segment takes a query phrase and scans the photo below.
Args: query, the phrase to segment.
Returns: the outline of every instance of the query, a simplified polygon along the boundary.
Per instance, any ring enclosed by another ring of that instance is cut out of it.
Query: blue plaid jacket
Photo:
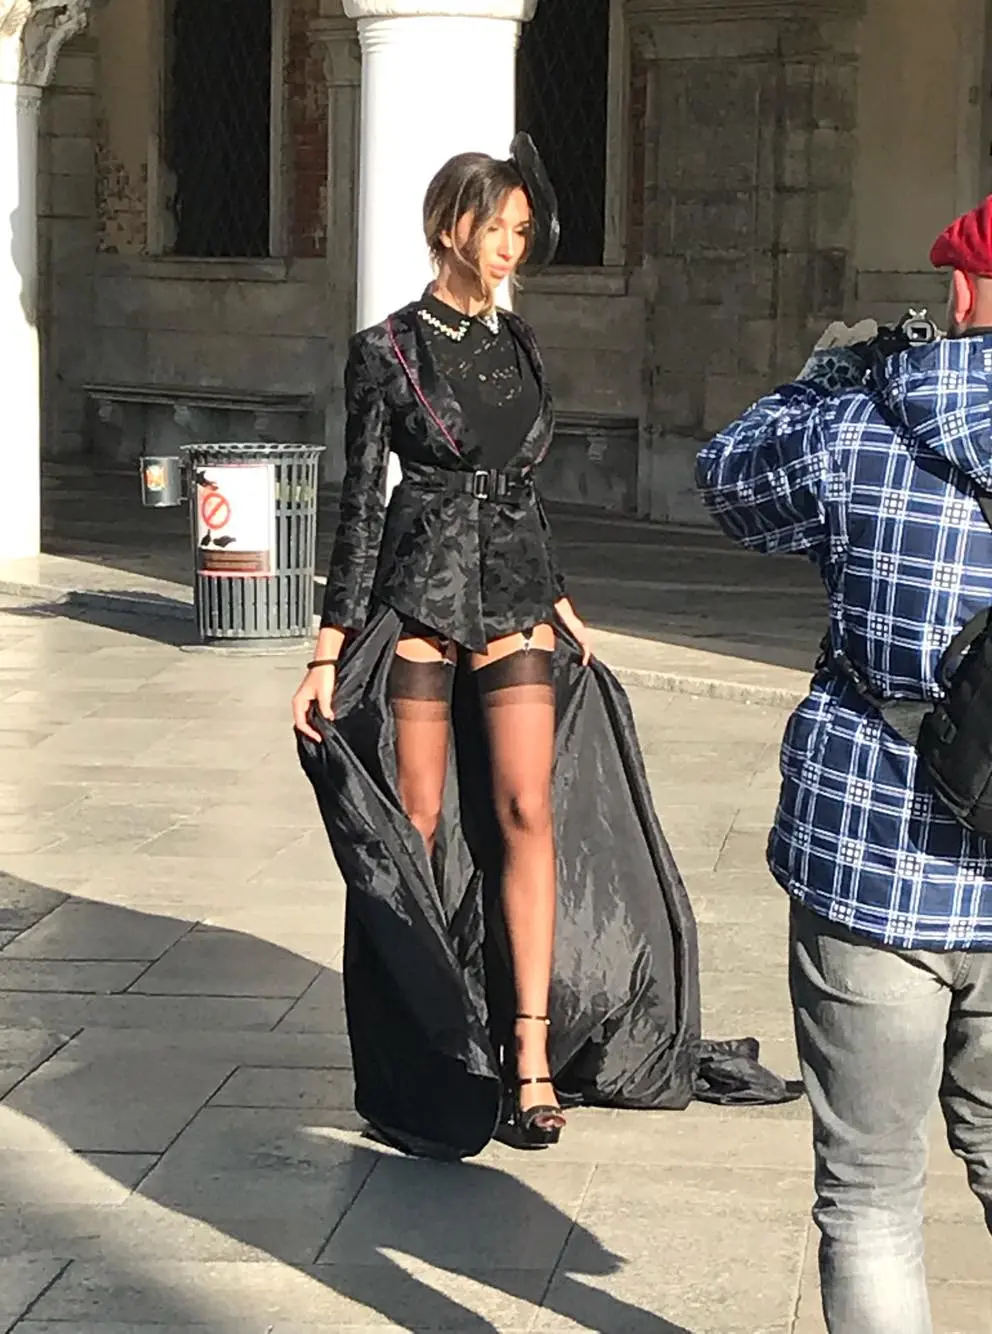
[[[762,399],[701,451],[696,476],[704,502],[725,532],[751,550],[805,553],[818,564],[827,592],[832,643],[846,652],[879,697],[917,699],[939,698],[935,675],[942,650],[971,616],[992,603],[992,534],[976,501],[977,488],[992,491],[992,334],[912,348],[871,371],[860,387],[832,393],[814,382],[789,385]],[[768,848],[769,868],[786,890],[814,912],[885,944],[905,949],[992,949],[992,842],[967,832],[935,796],[913,750],[842,680],[816,684],[788,722],[781,753],[782,789]]]

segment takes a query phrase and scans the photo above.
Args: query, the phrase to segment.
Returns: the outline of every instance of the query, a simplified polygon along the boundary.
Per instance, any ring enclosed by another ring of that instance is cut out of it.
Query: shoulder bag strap
[[[422,390],[417,377],[401,350],[393,326],[392,315],[386,320],[387,332],[391,347],[405,373],[418,400],[455,452],[461,455],[461,450],[458,444],[445,425],[440,419]]]

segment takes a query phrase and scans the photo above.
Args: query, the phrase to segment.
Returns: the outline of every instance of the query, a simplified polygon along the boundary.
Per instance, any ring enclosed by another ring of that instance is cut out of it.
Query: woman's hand
[[[311,704],[316,703],[320,715],[329,721],[333,720],[333,711],[332,704],[336,680],[336,666],[324,666],[310,669],[307,673],[292,700],[292,708],[294,727],[303,735],[320,743],[324,738],[309,724],[308,717]]]
[[[330,721],[334,718],[332,706],[336,680],[336,665],[345,641],[345,632],[338,627],[326,626],[321,628],[315,645],[314,661],[327,662],[327,665],[311,667],[293,698],[292,709],[294,728],[303,735],[318,742],[323,741],[321,735],[307,722],[311,705],[315,702],[322,717]]]
[[[583,665],[587,665],[593,655],[593,641],[591,633],[586,625],[577,614],[568,598],[562,598],[555,605],[555,611],[562,622],[579,644],[583,652]]]

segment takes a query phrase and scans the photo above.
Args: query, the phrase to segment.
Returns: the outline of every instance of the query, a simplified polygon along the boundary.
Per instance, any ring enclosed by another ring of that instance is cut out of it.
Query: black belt
[[[404,483],[420,490],[431,492],[451,492],[468,495],[479,501],[519,500],[533,495],[533,481],[527,474],[520,472],[506,472],[495,469],[468,472],[449,470],[441,471],[427,479],[404,477]]]

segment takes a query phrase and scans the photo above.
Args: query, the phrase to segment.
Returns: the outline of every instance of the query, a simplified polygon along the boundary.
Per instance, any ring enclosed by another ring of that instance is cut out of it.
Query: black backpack
[[[981,836],[992,837],[992,606],[974,616],[955,637],[941,657],[936,676],[945,696],[939,701],[883,700],[874,694],[865,679],[843,651],[831,647],[829,635],[824,638],[814,680],[837,675],[847,678],[861,698],[873,706],[891,727],[916,748],[934,791],[962,825]],[[992,527],[992,498],[981,498],[982,512]]]

